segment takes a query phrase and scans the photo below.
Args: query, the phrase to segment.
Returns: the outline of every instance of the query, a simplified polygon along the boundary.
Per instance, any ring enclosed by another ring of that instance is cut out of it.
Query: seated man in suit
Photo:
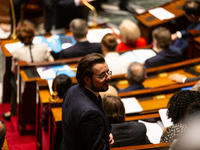
[[[183,9],[188,20],[192,22],[192,24],[188,26],[186,30],[178,31],[171,36],[173,43],[170,47],[170,49],[174,51],[178,51],[182,53],[184,59],[186,58],[187,54],[188,44],[188,40],[189,30],[193,29],[198,30],[200,30],[200,1],[196,0],[189,0],[191,1],[187,1],[183,7]]]
[[[110,33],[108,33],[103,37],[101,42],[102,50],[104,56],[107,64],[112,72],[113,75],[125,74],[130,63],[132,62],[131,59],[122,57],[120,55],[118,52],[116,52],[117,43],[116,36]]]
[[[129,65],[127,73],[125,76],[127,79],[129,83],[129,86],[125,89],[117,92],[120,93],[127,92],[141,89],[145,89],[145,88],[142,84],[145,80],[147,77],[146,73],[146,69],[145,66],[137,62],[133,62]]]
[[[151,68],[156,67],[173,63],[178,62],[183,60],[183,58],[181,52],[177,51],[171,51],[169,47],[172,41],[171,40],[171,34],[169,30],[163,27],[159,27],[155,29],[154,29],[152,33],[153,44],[153,48],[152,49],[157,52],[157,55],[148,59],[144,62],[145,67],[147,68]]]
[[[102,99],[104,108],[107,115],[111,123],[111,132],[113,135],[115,141],[113,145],[113,147],[120,147],[125,146],[140,145],[149,144],[151,143],[148,138],[146,134],[147,130],[144,124],[136,121],[125,121],[125,108],[123,103],[119,97],[111,95],[107,95]]]
[[[96,52],[97,53],[102,53],[101,46],[101,44],[99,43],[90,43],[87,39],[86,37],[88,30],[87,22],[85,20],[81,19],[73,19],[70,23],[70,30],[72,33],[77,43],[74,45],[68,48],[61,51],[59,55],[59,59],[72,58],[77,57],[81,57],[86,55],[90,53]]]

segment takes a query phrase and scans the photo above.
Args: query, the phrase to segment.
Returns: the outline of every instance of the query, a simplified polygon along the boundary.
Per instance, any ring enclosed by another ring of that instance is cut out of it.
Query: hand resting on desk
[[[175,73],[171,75],[170,74],[169,79],[178,83],[184,83],[183,80],[185,77],[186,79],[186,76],[176,73]]]

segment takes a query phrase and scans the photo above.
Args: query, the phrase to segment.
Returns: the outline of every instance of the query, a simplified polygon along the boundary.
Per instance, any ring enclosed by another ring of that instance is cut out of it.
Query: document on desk
[[[121,53],[121,57],[125,57],[125,59],[130,59],[133,61],[131,62],[136,62],[143,63],[147,60],[145,59],[148,59],[154,56],[156,56],[156,53],[151,49],[139,49],[137,50],[129,51],[122,54]]]
[[[163,130],[157,122],[154,123],[140,120],[138,120],[138,122],[143,123],[144,123],[147,129],[147,133],[146,133],[151,143],[156,144],[156,143],[160,143],[160,139],[162,135]]]
[[[75,77],[75,75],[76,75],[74,71],[72,70],[71,69],[69,65],[61,65],[59,66],[55,66],[43,67],[39,67],[37,68],[37,72],[38,72],[41,78],[42,79],[51,80],[49,79],[54,79],[56,75],[57,72],[57,75],[64,74],[69,76],[70,77]],[[62,71],[59,71],[60,70]]]
[[[173,125],[173,123],[170,118],[169,120],[167,116],[167,110],[169,109],[166,108],[164,109],[159,109],[159,114],[162,122],[164,126],[164,127],[168,127],[172,125]]]
[[[176,16],[172,13],[168,11],[161,7],[157,7],[157,8],[149,10],[148,11],[148,12],[160,20],[171,19],[175,17]]]
[[[135,97],[131,97],[129,98],[121,98],[122,102],[124,103],[125,111],[126,114],[137,113],[143,111],[143,109],[139,103],[138,102],[136,98]]]
[[[87,36],[88,41],[92,43],[101,43],[101,41],[104,35],[106,35],[108,33],[113,33],[113,30],[109,28],[104,28],[106,29],[89,29]]]

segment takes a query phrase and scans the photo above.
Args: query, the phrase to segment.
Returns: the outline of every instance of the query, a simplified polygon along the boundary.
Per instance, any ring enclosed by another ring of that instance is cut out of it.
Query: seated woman
[[[10,120],[10,116],[13,115],[17,115],[17,100],[16,102],[17,96],[17,87],[16,83],[17,75],[17,71],[18,61],[34,62],[47,61],[52,61],[54,60],[50,53],[47,50],[47,44],[43,43],[34,45],[32,42],[34,37],[34,28],[30,23],[26,22],[24,23],[19,23],[16,30],[17,37],[24,45],[23,47],[15,49],[11,52],[12,58],[12,66],[11,71],[12,73],[10,82],[12,90],[12,95],[11,110],[7,112],[2,114],[3,118],[6,120]]]
[[[120,32],[119,37],[121,40],[122,41],[118,44],[117,49],[118,52],[123,51],[131,50],[131,49],[139,47],[146,46],[147,44],[146,40],[142,37],[141,38],[141,33],[139,28],[136,23],[135,23],[132,21],[128,19],[124,19],[126,20],[123,20],[119,27]]]
[[[112,128],[111,131],[112,134],[115,141],[113,145],[113,147],[118,147],[136,145],[151,144],[146,134],[147,129],[143,123],[139,123],[135,121],[125,122],[125,108],[123,103],[120,99],[120,98],[115,96],[111,96],[107,95],[102,99],[104,108],[107,115],[111,123]]]
[[[170,99],[168,103],[168,109],[167,114],[168,118],[172,118],[171,119],[174,124],[171,126],[164,129],[163,134],[160,141],[161,143],[166,142],[171,142],[175,139],[178,139],[180,135],[181,135],[186,131],[187,127],[187,125],[185,121],[187,112],[190,105],[195,102],[200,101],[200,92],[187,90],[181,90],[183,91],[176,92]]]

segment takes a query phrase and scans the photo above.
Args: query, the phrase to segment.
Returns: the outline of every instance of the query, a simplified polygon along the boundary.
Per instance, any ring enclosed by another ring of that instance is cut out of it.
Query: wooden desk
[[[177,91],[184,87],[187,87],[192,85],[196,83],[197,82],[192,82],[188,83],[181,84],[175,85],[173,85],[166,87],[159,88],[146,90],[141,91],[143,90],[133,92],[129,92],[121,94],[118,95],[121,97],[136,97],[136,98],[143,109],[143,111],[139,113],[136,113],[128,115],[125,119],[127,121],[137,120],[152,119],[150,118],[159,119],[160,117],[158,111],[159,109],[168,107],[167,106],[167,104],[171,96]],[[61,141],[59,137],[59,133],[61,132],[62,112],[61,103],[62,103],[62,99],[60,99],[57,105],[57,107],[51,107],[51,113],[50,120],[48,137],[49,139],[50,149],[54,149],[58,148]],[[41,111],[43,107],[44,104],[48,104],[49,103],[49,99],[51,96],[49,90],[44,88],[45,82],[41,83],[40,84],[39,96],[40,98],[40,107],[39,111]],[[37,138],[37,142],[38,144],[40,140],[40,145],[42,150],[42,143],[41,139],[42,135],[40,134]],[[164,95],[164,97],[158,99],[158,95]],[[40,128],[41,124],[38,124],[39,128]],[[40,132],[42,131],[38,131],[38,133]]]
[[[35,120],[29,118],[33,118],[35,117],[35,113],[34,108],[36,108],[35,104],[36,98],[36,81],[42,80],[39,78],[35,78],[29,79],[24,70],[22,69],[24,68],[32,66],[46,66],[50,65],[49,63],[45,62],[44,64],[38,63],[37,65],[36,63],[27,65],[28,64],[22,64],[24,65],[19,64],[20,69],[19,74],[19,80],[18,87],[19,85],[18,91],[19,105],[19,123],[19,129],[20,134],[24,134],[20,132],[26,129],[23,128],[27,122],[32,123],[30,124],[35,124]],[[200,58],[197,58],[197,59],[185,61],[183,62],[170,65],[163,66],[150,69],[147,70],[147,76],[149,77],[144,83],[145,87],[151,87],[155,88],[168,86],[173,85],[181,85],[176,83],[169,80],[168,77],[171,74],[177,72],[181,73],[187,76],[188,77],[194,77],[194,75],[187,73],[183,70],[183,68],[188,67],[196,67],[196,70],[200,72],[200,68],[196,66],[200,65]],[[124,86],[128,86],[128,84],[123,82],[124,83],[120,85],[122,79],[124,79],[124,75],[119,75],[117,76],[113,76],[111,82],[111,84],[116,85],[120,87]],[[73,65],[77,65],[72,63],[72,60],[60,60],[50,64],[58,63],[58,62],[64,64],[68,62],[68,65],[70,63]],[[141,91],[146,91],[144,92],[150,91],[150,92],[154,90],[155,89],[147,89],[145,90],[138,90]],[[30,102],[32,104],[31,109],[33,112],[33,114],[27,106],[30,106]],[[75,84],[78,82],[74,79],[76,78],[71,78],[75,81],[72,82]],[[191,86],[195,84],[197,82],[193,83],[192,81]],[[133,92],[136,94],[138,91]],[[29,101],[25,100],[29,99]],[[32,95],[31,97],[29,96]],[[23,117],[26,116],[28,117]]]
[[[175,17],[171,19],[167,19],[162,21],[158,19],[149,13],[148,11],[142,14],[136,15],[135,16],[139,23],[138,24],[141,31],[141,36],[145,38],[147,41],[147,43],[151,43],[152,39],[151,34],[153,30],[157,27],[162,26],[167,28],[173,33],[179,30],[185,29],[190,23],[184,15],[184,11],[181,8],[185,3],[186,0],[174,0],[174,1],[166,3],[166,4],[159,6],[174,14],[175,16]]]
[[[18,85],[17,83],[18,89],[17,93],[18,97],[18,101],[19,103],[17,111],[18,111],[18,131],[20,134],[21,135],[29,133],[25,126],[28,124],[35,125],[36,109],[36,105],[37,81],[42,80],[40,77],[33,78],[29,78],[24,70],[26,68],[32,66],[43,67],[51,65],[61,65],[66,64],[70,65],[71,63],[72,67],[74,67],[73,64],[77,64],[77,62],[82,58],[78,57],[77,58],[58,60],[57,60],[52,63],[50,62],[30,63],[30,65],[29,65],[25,62],[19,62],[18,70],[19,68],[18,75]],[[32,134],[33,133],[35,132],[31,130]]]
[[[166,143],[152,144],[143,145],[133,146],[119,147],[115,148],[111,148],[111,150],[169,150],[171,143],[172,142],[168,142]]]

